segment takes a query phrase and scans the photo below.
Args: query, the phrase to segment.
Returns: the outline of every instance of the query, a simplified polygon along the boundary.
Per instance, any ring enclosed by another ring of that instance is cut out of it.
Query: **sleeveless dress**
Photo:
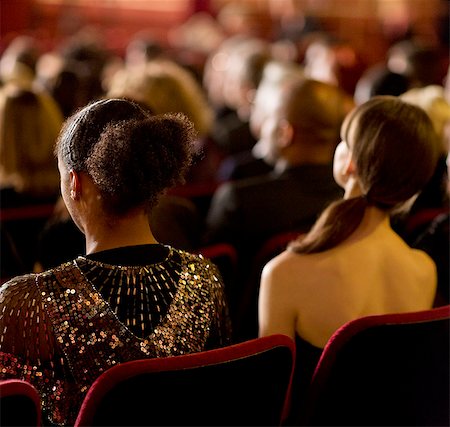
[[[215,266],[201,256],[159,245],[145,245],[141,247],[122,248],[122,251],[152,252],[159,261],[142,265],[113,265],[87,257],[81,257],[44,273],[21,276],[6,283],[0,288],[0,378],[20,378],[31,382],[39,391],[45,415],[52,423],[63,425],[73,424],[83,398],[90,386],[99,375],[110,367],[129,360],[178,355],[229,344],[230,329],[222,282]]]

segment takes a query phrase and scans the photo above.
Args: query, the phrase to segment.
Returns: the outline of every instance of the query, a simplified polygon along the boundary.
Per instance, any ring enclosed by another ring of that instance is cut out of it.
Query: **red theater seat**
[[[450,306],[420,312],[373,316],[361,318],[347,323],[334,334],[323,351],[312,380],[309,402],[305,405],[307,413],[303,414],[301,425],[353,425],[366,426],[371,425],[384,426],[413,425],[430,426],[449,425],[449,390],[450,386],[449,369],[449,340]]]
[[[25,381],[16,379],[11,379],[7,380],[0,380],[0,426],[41,426],[41,418],[40,399],[37,390],[29,383]]]
[[[131,361],[116,366],[103,373],[95,382],[87,393],[75,425],[79,427],[105,425],[113,426],[194,425],[206,425],[210,426],[223,425],[279,425],[287,410],[287,399],[290,387],[295,357],[294,343],[289,337],[282,335],[272,335],[218,349],[192,354],[170,357]]]

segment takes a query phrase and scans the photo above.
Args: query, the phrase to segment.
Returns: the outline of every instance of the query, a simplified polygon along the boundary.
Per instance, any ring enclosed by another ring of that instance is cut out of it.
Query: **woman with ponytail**
[[[45,272],[13,278],[0,289],[0,378],[21,378],[31,382],[39,390],[46,417],[54,425],[73,425],[83,397],[96,378],[111,366],[130,360],[184,354],[226,345],[229,337],[227,310],[221,278],[215,266],[203,257],[157,243],[149,224],[149,218],[160,194],[181,181],[191,162],[193,142],[196,136],[192,124],[185,116],[172,114],[151,116],[137,104],[123,99],[97,100],[68,119],[59,136],[55,150],[61,179],[61,193],[70,215],[86,237],[86,254]]]
[[[345,189],[344,199],[332,203],[322,214],[309,232],[295,241],[281,254],[269,262],[263,270],[259,299],[259,332],[261,336],[277,333],[282,333],[296,339],[302,360],[299,365],[303,370],[295,375],[301,383],[306,382],[321,351],[333,333],[347,321],[369,315],[431,309],[436,289],[436,269],[434,263],[424,252],[410,248],[390,227],[389,213],[415,196],[428,181],[433,173],[438,157],[440,145],[430,120],[423,110],[393,97],[374,97],[351,112],[344,120],[341,130],[341,141],[336,149],[333,168],[335,180]],[[303,387],[294,381],[294,389]]]
[[[367,315],[431,308],[436,285],[435,269],[431,260],[422,252],[409,248],[390,227],[389,213],[416,195],[432,175],[439,153],[439,142],[428,117],[423,110],[392,97],[376,97],[357,108],[346,117],[341,130],[341,142],[336,149],[334,163],[334,178],[345,190],[344,198],[331,204],[322,214],[309,232],[290,244],[287,250],[266,265],[262,275],[259,305],[260,335],[278,332],[294,337],[296,333],[316,347],[323,348],[331,334],[346,321]]]

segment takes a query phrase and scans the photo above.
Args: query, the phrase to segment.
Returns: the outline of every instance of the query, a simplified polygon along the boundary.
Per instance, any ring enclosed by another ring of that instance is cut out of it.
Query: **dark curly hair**
[[[88,174],[100,191],[105,211],[114,215],[121,215],[136,207],[143,206],[150,210],[156,203],[158,197],[165,189],[184,182],[184,176],[192,162],[193,142],[196,136],[192,123],[183,114],[168,114],[153,116],[135,102],[123,99],[107,99],[92,103],[76,113],[67,120],[59,136],[55,151],[68,168]]]

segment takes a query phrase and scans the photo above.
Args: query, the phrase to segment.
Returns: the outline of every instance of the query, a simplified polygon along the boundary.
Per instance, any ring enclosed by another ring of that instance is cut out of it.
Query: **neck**
[[[374,206],[368,206],[365,211],[363,218],[360,224],[356,230],[352,234],[348,239],[347,242],[353,242],[362,239],[367,236],[374,232],[375,229],[385,222],[389,227],[389,215],[387,212],[380,209]]]
[[[303,146],[297,143],[297,145],[293,144],[285,149],[283,154],[277,161],[274,169],[281,172],[287,169],[298,166],[310,164],[317,165],[331,165],[333,157],[329,147],[317,147]]]
[[[86,254],[89,254],[110,249],[121,247],[148,244],[153,244],[158,243],[155,238],[150,228],[147,214],[143,210],[137,213],[129,214],[123,217],[113,218],[109,218],[102,221],[98,221],[87,228],[85,233],[86,237]]]
[[[374,206],[368,206],[365,211],[362,221],[358,227],[349,238],[348,241],[354,241],[363,238],[373,232],[380,224],[389,219],[389,213]],[[362,195],[362,190],[358,178],[352,174],[348,179],[345,186],[345,190],[344,199],[347,199],[360,196]]]

